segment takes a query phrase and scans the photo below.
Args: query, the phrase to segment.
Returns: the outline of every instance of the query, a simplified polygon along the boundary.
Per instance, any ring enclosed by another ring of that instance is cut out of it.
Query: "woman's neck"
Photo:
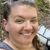
[[[32,44],[32,43],[25,45],[21,45],[17,43],[16,44],[18,45],[16,45],[9,40],[10,39],[5,39],[4,42],[9,45],[9,46],[13,48],[13,50],[35,50],[35,49]]]

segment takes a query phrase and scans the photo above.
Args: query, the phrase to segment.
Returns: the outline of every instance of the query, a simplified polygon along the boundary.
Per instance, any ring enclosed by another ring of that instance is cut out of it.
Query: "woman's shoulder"
[[[2,49],[3,50],[13,50],[10,46],[3,42],[0,42],[0,50]]]
[[[5,45],[2,44],[4,43],[0,41],[0,50],[5,50],[3,46]]]
[[[0,49],[1,50],[6,50],[4,49]]]
[[[0,41],[0,47],[1,49],[4,45],[3,42]]]

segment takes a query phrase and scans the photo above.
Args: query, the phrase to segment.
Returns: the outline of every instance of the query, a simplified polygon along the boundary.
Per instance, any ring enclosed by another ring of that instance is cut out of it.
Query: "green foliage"
[[[38,6],[42,4],[42,0],[36,0],[36,3]]]
[[[45,18],[45,16],[49,16],[50,14],[50,9],[49,0],[36,0],[36,4],[38,8],[39,13],[38,11],[39,14],[39,18],[40,22],[39,21],[40,24],[44,22],[42,21],[46,21],[44,20]]]
[[[3,34],[2,27],[1,23],[2,25],[1,19],[2,21],[2,16],[3,8],[4,8],[2,3],[3,3],[7,0],[0,0],[0,40],[3,39]]]
[[[49,6],[49,1],[45,2],[44,0],[36,0],[36,4],[37,4],[39,10],[45,13],[49,12],[50,7]]]

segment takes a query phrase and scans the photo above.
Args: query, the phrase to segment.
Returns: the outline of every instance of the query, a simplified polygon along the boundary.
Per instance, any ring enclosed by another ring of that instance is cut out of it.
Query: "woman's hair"
[[[3,2],[4,5],[3,16],[4,19],[8,20],[8,17],[11,11],[11,7],[15,5],[28,5],[33,7],[37,7],[35,5],[35,1],[33,0],[10,0],[6,1],[4,4]]]
[[[15,5],[15,4],[20,5],[28,5],[34,7],[36,7],[35,0],[9,0],[4,3],[1,4],[4,4],[3,14],[3,18],[7,20],[8,20],[8,17],[11,11],[11,7]],[[42,46],[37,37],[37,36],[33,39],[33,43],[32,41],[34,48],[35,46],[36,50],[44,50],[43,45]]]
[[[36,35],[32,42],[33,46],[37,49],[35,50],[45,50],[45,46],[42,44],[38,38],[38,36]]]

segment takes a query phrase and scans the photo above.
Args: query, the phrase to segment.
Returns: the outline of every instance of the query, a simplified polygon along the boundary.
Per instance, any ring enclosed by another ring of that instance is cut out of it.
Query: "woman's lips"
[[[28,36],[29,36],[33,33],[23,33],[23,35]]]
[[[31,36],[33,33],[32,32],[28,33],[26,32],[24,32],[19,34],[26,36]]]

